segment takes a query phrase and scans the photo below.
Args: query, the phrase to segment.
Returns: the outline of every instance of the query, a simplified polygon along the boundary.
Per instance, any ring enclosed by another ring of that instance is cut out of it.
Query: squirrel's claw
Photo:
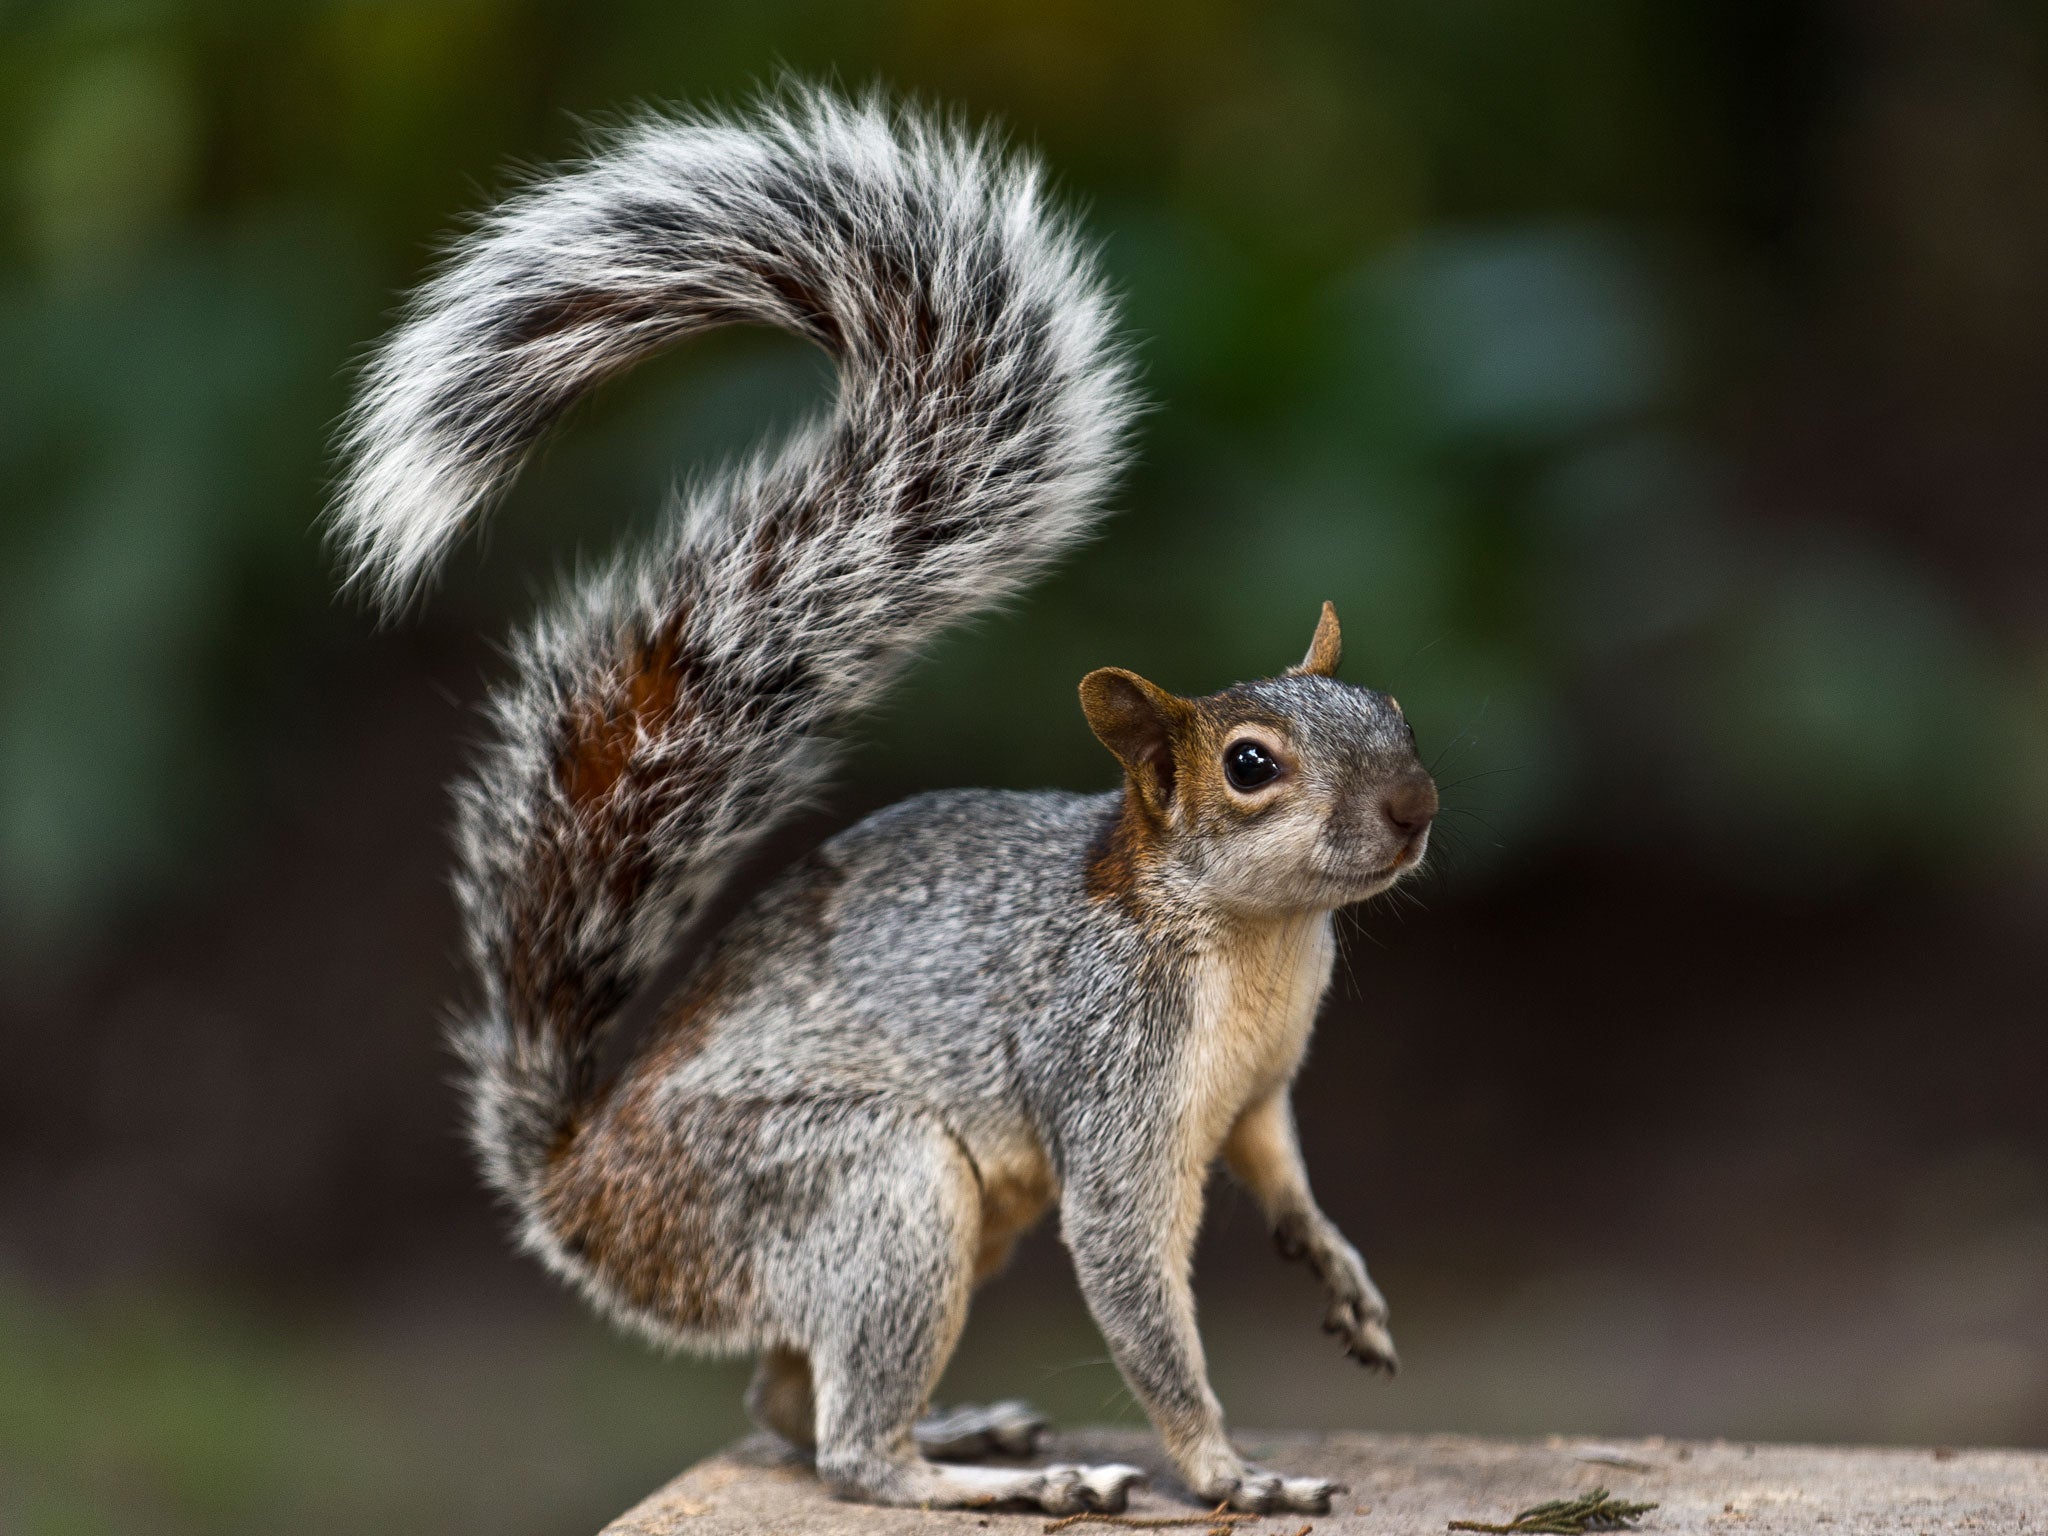
[[[1332,1496],[1345,1490],[1345,1485],[1331,1480],[1315,1478],[1292,1478],[1254,1469],[1249,1469],[1225,1486],[1206,1493],[1233,1511],[1255,1514],[1286,1512],[1325,1514],[1329,1512]]]
[[[1046,1513],[1062,1516],[1085,1513],[1120,1513],[1126,1508],[1131,1487],[1147,1482],[1147,1474],[1140,1468],[1124,1464],[1109,1464],[1101,1466],[1057,1465],[1044,1468],[1036,1501]]]
[[[1369,1369],[1383,1370],[1391,1377],[1399,1372],[1399,1358],[1383,1311],[1375,1314],[1354,1301],[1340,1299],[1332,1303],[1323,1323],[1324,1331],[1337,1336],[1344,1344],[1347,1354]]]
[[[1362,1325],[1355,1336],[1347,1342],[1347,1353],[1369,1369],[1381,1369],[1390,1377],[1398,1374],[1400,1366],[1398,1354],[1388,1330],[1382,1322],[1368,1321]]]

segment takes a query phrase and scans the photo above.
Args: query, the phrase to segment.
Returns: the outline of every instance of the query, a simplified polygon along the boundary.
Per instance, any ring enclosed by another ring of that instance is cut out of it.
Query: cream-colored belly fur
[[[1185,1082],[1184,1119],[1188,1156],[1203,1169],[1212,1161],[1231,1127],[1247,1107],[1286,1085],[1297,1067],[1331,973],[1335,949],[1328,913],[1247,924],[1227,932],[1199,958],[1193,980],[1193,1016]]]
[[[1185,1249],[1200,1218],[1201,1173],[1215,1159],[1226,1135],[1248,1107],[1285,1086],[1298,1066],[1333,967],[1334,943],[1328,913],[1248,924],[1228,931],[1200,955],[1192,979],[1192,1012],[1184,1076],[1181,1124],[1185,1157],[1182,1207],[1176,1214],[1176,1239]],[[982,1152],[982,1228],[975,1265],[976,1282],[1002,1266],[1017,1236],[1038,1219],[1059,1191],[1041,1148],[1028,1139]]]

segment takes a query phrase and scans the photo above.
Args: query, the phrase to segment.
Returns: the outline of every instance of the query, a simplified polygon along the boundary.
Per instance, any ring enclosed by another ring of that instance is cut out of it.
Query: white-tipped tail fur
[[[793,330],[824,344],[865,387],[886,386],[908,347],[980,367],[982,388],[1049,413],[1051,462],[1038,488],[1044,538],[1056,544],[1093,516],[1131,413],[1127,378],[1109,343],[1110,307],[1072,231],[1043,209],[1036,166],[1000,159],[986,143],[909,112],[807,92],[748,119],[704,117],[644,120],[572,172],[540,183],[490,213],[411,302],[405,319],[367,366],[342,436],[344,466],[331,521],[355,579],[387,605],[400,604],[507,482],[549,423],[599,382],[694,331],[749,320]],[[956,413],[948,426],[970,478],[986,446]],[[888,390],[892,408],[944,407]],[[845,407],[878,403],[849,388]],[[930,335],[904,331],[904,321],[931,323]]]
[[[908,656],[946,624],[1005,598],[1092,525],[1121,455],[1134,403],[1108,300],[1076,235],[1042,206],[1037,171],[927,117],[805,92],[746,117],[646,121],[575,169],[515,196],[462,242],[370,364],[344,434],[345,465],[332,520],[353,572],[386,605],[402,602],[505,483],[552,420],[599,382],[688,334],[730,321],[771,324],[811,337],[839,362],[839,395],[829,417],[676,505],[662,539],[581,584],[516,646],[514,677],[492,701],[493,739],[459,796],[460,896],[484,997],[460,1043],[472,1068],[474,1131],[492,1181],[529,1210],[536,1179],[591,1094],[593,1042],[741,850],[816,788],[833,724],[872,699]]]

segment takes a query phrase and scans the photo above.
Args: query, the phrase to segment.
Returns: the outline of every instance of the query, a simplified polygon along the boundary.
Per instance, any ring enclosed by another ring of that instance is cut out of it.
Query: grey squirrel
[[[1259,1200],[1284,1254],[1309,1261],[1329,1293],[1326,1325],[1367,1366],[1396,1366],[1383,1298],[1309,1191],[1288,1097],[1333,960],[1332,910],[1383,891],[1422,861],[1438,796],[1393,698],[1334,680],[1341,639],[1327,603],[1306,658],[1281,676],[1186,699],[1115,668],[1080,683],[1085,720],[1124,770],[1110,794],[955,792],[922,795],[870,817],[803,858],[721,932],[615,1080],[600,1081],[599,1042],[741,854],[820,787],[835,731],[949,623],[1001,601],[1090,529],[1125,451],[1135,396],[1107,294],[1073,228],[1043,207],[1037,168],[916,111],[796,89],[744,116],[644,119],[577,167],[511,197],[461,242],[369,364],[344,434],[333,525],[359,583],[399,608],[555,418],[602,380],[684,336],[725,322],[766,322],[814,340],[840,368],[835,408],[785,443],[676,500],[658,540],[578,582],[517,641],[475,773],[457,789],[458,899],[481,994],[458,1031],[475,1145],[527,1248],[613,1318],[668,1346],[761,1355],[748,1406],[844,1497],[901,1505],[1033,1504],[1053,1513],[1122,1509],[1138,1468],[965,1466],[937,1459],[1030,1449],[1042,1423],[1020,1404],[922,1419],[977,1282],[1002,1264],[1016,1236],[1054,1205],[1088,1305],[1193,1494],[1244,1511],[1326,1511],[1335,1484],[1251,1468],[1228,1441],[1196,1328],[1189,1270],[1207,1175],[1219,1155]]]

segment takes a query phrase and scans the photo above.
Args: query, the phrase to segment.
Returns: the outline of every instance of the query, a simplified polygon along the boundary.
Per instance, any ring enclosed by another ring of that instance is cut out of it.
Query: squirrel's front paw
[[[1297,1216],[1281,1220],[1274,1233],[1276,1244],[1284,1258],[1306,1260],[1322,1281],[1331,1299],[1323,1324],[1325,1331],[1338,1336],[1351,1356],[1369,1368],[1385,1370],[1390,1376],[1398,1371],[1399,1361],[1388,1326],[1388,1308],[1356,1250],[1322,1218]]]
[[[1365,1299],[1347,1299],[1340,1297],[1333,1301],[1323,1323],[1324,1330],[1339,1337],[1349,1355],[1368,1368],[1384,1370],[1390,1377],[1399,1371],[1399,1359],[1388,1326],[1384,1304],[1374,1307]]]
[[[1344,1491],[1345,1484],[1318,1478],[1291,1478],[1247,1466],[1234,1477],[1216,1480],[1196,1490],[1199,1497],[1224,1505],[1233,1511],[1258,1514],[1285,1512],[1327,1514],[1334,1494]]]

